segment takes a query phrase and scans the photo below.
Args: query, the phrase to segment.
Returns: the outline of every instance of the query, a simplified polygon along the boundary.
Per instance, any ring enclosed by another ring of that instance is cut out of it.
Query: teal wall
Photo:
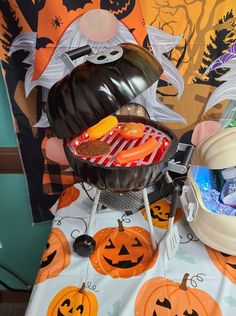
[[[0,249],[0,264],[9,268],[24,278],[31,284],[33,284],[39,264],[43,248],[47,240],[48,235],[51,226],[51,222],[36,224],[32,224],[26,181],[24,175],[4,174],[0,174],[0,241],[2,245]],[[0,147],[16,147],[16,140],[7,96],[3,78],[0,75]],[[0,279],[12,287],[24,289],[23,285],[0,267]]]

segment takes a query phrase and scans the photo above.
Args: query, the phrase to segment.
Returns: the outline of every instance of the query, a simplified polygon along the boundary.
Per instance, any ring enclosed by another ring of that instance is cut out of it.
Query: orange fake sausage
[[[121,164],[128,163],[144,158],[150,154],[157,148],[158,144],[157,140],[153,138],[148,139],[145,143],[130,149],[123,150],[118,153],[116,157],[116,160]]]

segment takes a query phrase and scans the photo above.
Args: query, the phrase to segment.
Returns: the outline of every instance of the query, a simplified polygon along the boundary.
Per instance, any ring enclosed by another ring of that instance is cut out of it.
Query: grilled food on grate
[[[103,141],[95,140],[91,141],[90,141],[79,143],[81,144],[77,147],[76,148],[77,153],[81,155],[82,156],[90,157],[94,157],[104,155],[109,153],[110,149],[110,145],[107,143]]]

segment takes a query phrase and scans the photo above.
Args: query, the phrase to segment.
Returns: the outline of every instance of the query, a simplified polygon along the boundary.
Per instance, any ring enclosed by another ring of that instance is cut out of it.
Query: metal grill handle
[[[69,56],[69,58],[72,60],[74,60],[81,57],[85,55],[89,55],[92,51],[91,47],[89,45],[85,45],[85,46],[80,47],[69,51],[65,53]]]
[[[78,58],[82,57],[91,53],[92,53],[92,50],[90,46],[89,45],[85,45],[85,46],[80,47],[69,51],[62,54],[61,59],[62,57],[62,59],[66,65],[69,71],[71,71],[75,68],[75,64],[73,63],[73,59],[74,60]]]

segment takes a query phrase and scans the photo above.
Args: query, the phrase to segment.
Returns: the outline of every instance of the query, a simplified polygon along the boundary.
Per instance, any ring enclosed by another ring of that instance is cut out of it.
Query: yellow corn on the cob
[[[100,138],[107,133],[113,129],[118,123],[118,121],[116,117],[111,115],[103,119],[93,126],[88,129],[87,132],[88,136],[92,139],[96,139]]]

